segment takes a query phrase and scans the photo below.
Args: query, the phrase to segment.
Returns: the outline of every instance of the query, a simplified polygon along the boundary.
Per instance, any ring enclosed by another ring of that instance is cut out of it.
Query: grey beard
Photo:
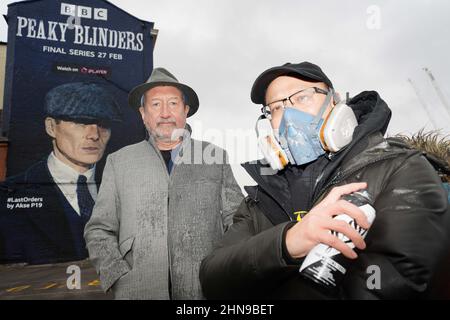
[[[158,131],[156,130],[151,130],[146,126],[148,134],[152,136],[156,141],[167,142],[174,142],[179,140],[183,138],[185,130],[187,129],[181,128],[175,128],[170,135],[158,133]]]

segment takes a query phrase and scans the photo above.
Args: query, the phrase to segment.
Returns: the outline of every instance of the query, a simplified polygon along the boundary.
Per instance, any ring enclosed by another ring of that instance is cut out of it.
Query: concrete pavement
[[[114,299],[111,293],[105,294],[102,290],[96,273],[94,268],[88,260],[44,265],[27,265],[23,264],[5,265],[0,265],[0,300],[46,300],[57,299],[104,300]]]

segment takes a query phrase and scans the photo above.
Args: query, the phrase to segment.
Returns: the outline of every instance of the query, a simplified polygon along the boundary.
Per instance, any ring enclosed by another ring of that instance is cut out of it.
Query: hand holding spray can
[[[347,258],[340,252],[334,248],[324,244],[318,244],[307,255],[299,270],[302,275],[328,289],[335,290],[342,280],[347,270],[349,264],[351,260]],[[372,224],[376,216],[376,212],[373,206],[373,202],[371,197],[367,190],[363,190],[344,196],[341,198],[359,207],[364,213],[369,223]],[[358,225],[353,218],[345,214],[341,214],[333,218],[335,219],[345,221],[353,227],[364,239],[369,229],[364,229]],[[351,240],[341,233],[334,231],[330,231],[337,237],[351,248],[356,248]]]

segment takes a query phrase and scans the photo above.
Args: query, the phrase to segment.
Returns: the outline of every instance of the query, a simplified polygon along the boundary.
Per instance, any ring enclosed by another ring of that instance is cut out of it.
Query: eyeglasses
[[[285,104],[288,100],[292,106],[310,106],[312,103],[314,94],[318,93],[319,94],[323,94],[327,95],[328,91],[322,89],[317,87],[308,87],[310,88],[303,89],[283,99],[272,102],[266,105],[261,108],[262,113],[270,120],[274,117],[280,116],[283,112],[286,106]]]

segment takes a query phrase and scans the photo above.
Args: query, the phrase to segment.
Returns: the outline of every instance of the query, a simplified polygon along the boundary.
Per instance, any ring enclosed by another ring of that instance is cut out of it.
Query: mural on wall
[[[124,146],[140,141],[145,138],[145,130],[139,115],[126,105],[129,90],[147,79],[152,71],[154,41],[151,34],[153,23],[140,20],[105,0],[32,0],[10,4],[8,8],[8,40],[3,123],[3,133],[10,140],[7,165],[7,180],[0,185],[0,263],[24,262],[35,264],[84,259],[88,257],[83,236],[84,226],[89,219],[101,181],[102,170],[106,156]]]

